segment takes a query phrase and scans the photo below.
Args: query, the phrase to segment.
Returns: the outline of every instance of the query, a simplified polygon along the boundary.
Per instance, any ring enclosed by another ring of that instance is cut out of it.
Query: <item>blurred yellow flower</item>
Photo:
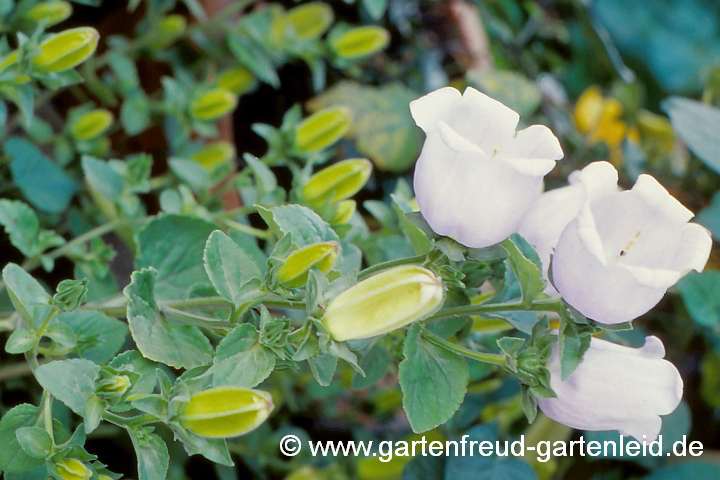
[[[622,141],[626,138],[636,142],[640,142],[640,136],[637,129],[628,125],[623,119],[624,107],[617,99],[604,97],[599,87],[591,86],[579,97],[576,103],[573,116],[576,127],[581,133],[585,133],[592,142],[605,142],[610,148],[611,162],[618,167],[623,161]]]

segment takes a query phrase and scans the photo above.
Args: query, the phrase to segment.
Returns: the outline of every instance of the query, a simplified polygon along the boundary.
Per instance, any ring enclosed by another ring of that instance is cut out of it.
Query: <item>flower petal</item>
[[[646,286],[650,288],[661,288],[666,289],[675,284],[681,277],[680,272],[673,270],[662,269],[643,267],[617,263],[620,267],[625,269],[633,275],[640,285]]]
[[[450,87],[445,87],[434,91],[410,102],[410,108],[411,114],[415,122],[426,134],[434,131],[437,127],[438,120],[446,119],[447,115],[454,107],[460,103],[462,96],[457,89]]]
[[[459,134],[482,149],[487,155],[492,156],[496,149],[507,143],[515,134],[515,130],[519,121],[519,115],[515,112],[501,103],[483,94],[469,86],[463,93],[462,100],[452,108],[451,115],[443,118],[450,127]]]
[[[614,166],[608,162],[602,161],[592,162],[581,170],[572,172],[568,178],[570,184],[582,183],[586,190],[588,199],[592,200],[604,195],[618,191],[618,173]]]
[[[712,247],[712,238],[710,232],[704,227],[698,224],[693,223],[689,223],[681,229],[681,240],[676,254],[672,262],[672,267],[677,269],[683,273],[693,269],[699,272],[703,270],[709,258]]]
[[[533,176],[544,176],[554,168],[556,160],[562,159],[564,155],[558,140],[548,128],[542,125],[534,125],[518,132],[507,144],[501,146],[496,155],[496,159],[501,159],[509,163],[521,174]]]
[[[649,205],[658,211],[662,212],[675,223],[679,225],[686,223],[695,215],[676,199],[653,177],[646,174],[641,174],[637,180],[631,191],[638,193],[645,201]]]

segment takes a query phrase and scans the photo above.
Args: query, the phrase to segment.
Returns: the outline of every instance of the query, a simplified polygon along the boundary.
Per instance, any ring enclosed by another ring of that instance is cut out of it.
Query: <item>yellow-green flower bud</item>
[[[202,165],[206,170],[210,171],[219,166],[229,163],[234,157],[236,153],[235,147],[231,143],[223,141],[218,141],[207,145],[207,146],[191,155],[190,159]]]
[[[92,55],[97,46],[100,36],[97,30],[91,27],[80,27],[63,31],[48,38],[39,45],[40,54],[31,59],[36,68],[45,72],[57,72],[70,69],[83,62]]]
[[[106,379],[99,381],[96,390],[96,394],[101,397],[108,398],[120,397],[130,388],[132,383],[130,379],[127,375],[114,375]]]
[[[72,6],[67,1],[57,1],[53,2],[42,2],[38,3],[25,13],[25,18],[37,23],[42,23],[47,27],[53,26],[60,23],[70,17],[72,10]]]
[[[99,480],[113,480],[112,478],[108,476],[103,474],[99,474],[98,476]]]
[[[320,206],[327,202],[337,202],[351,197],[361,190],[368,180],[372,171],[373,166],[369,160],[362,158],[355,158],[341,161],[323,169],[311,176],[303,190],[303,196],[311,205]]]
[[[183,15],[177,14],[169,14],[156,23],[155,33],[161,38],[153,42],[153,46],[160,48],[168,46],[180,35],[185,31],[187,24],[187,20]]]
[[[441,307],[444,299],[443,281],[428,269],[414,265],[407,265],[388,269],[366,279],[342,293],[331,301],[326,310],[323,319],[332,337],[339,341],[372,337],[406,326],[435,312]]]
[[[315,113],[306,119],[297,126],[295,132],[295,147],[302,152],[310,152],[323,149],[333,144],[345,135],[350,127],[350,113],[348,109],[343,107],[331,107]]]
[[[20,59],[20,54],[19,50],[14,50],[8,54],[0,60],[0,73],[4,72],[8,68],[18,63]],[[25,83],[29,81],[30,77],[26,75],[21,75],[13,79],[11,83],[20,84]]]
[[[237,96],[229,90],[224,88],[214,88],[203,93],[193,100],[190,105],[190,115],[197,120],[212,120],[220,117],[232,111],[237,106]]]
[[[337,242],[331,241],[330,242],[318,243],[301,248],[291,254],[285,259],[285,263],[276,271],[276,279],[285,286],[291,288],[295,288],[300,287],[306,284],[310,269],[314,267],[325,273],[329,271],[335,263],[340,251],[340,246]]]
[[[96,109],[84,114],[73,121],[69,128],[71,135],[77,140],[90,140],[97,137],[108,130],[112,124],[114,118],[112,113],[105,109]]]
[[[334,207],[335,208],[330,219],[330,223],[335,225],[340,224],[345,224],[349,222],[353,215],[356,210],[356,204],[355,200],[350,199],[338,202]]]
[[[343,34],[331,39],[330,45],[337,55],[343,58],[353,59],[371,55],[383,49],[388,45],[390,38],[388,31],[381,27],[375,26],[364,26],[351,29]]]
[[[245,434],[253,430],[266,420],[274,408],[271,395],[267,392],[256,390],[233,387],[216,387],[193,395],[185,406],[180,420],[186,428],[196,435],[213,438],[227,438]]]
[[[89,480],[92,476],[92,470],[79,460],[72,458],[65,458],[56,463],[55,462],[56,473],[64,480]]]
[[[327,30],[334,20],[334,12],[330,6],[321,2],[311,2],[306,4],[297,6],[289,10],[285,17],[285,21],[290,24],[295,34],[295,38],[301,40],[311,40],[322,36]]]
[[[227,89],[237,95],[245,93],[251,89],[255,83],[255,78],[249,70],[241,66],[235,66],[224,71],[217,76],[216,80],[216,84],[218,87]]]

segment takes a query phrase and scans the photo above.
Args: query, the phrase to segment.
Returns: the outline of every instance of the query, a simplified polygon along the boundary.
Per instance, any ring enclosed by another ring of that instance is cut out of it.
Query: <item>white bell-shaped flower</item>
[[[541,260],[546,280],[548,272],[551,256],[562,233],[569,223],[577,217],[584,203],[590,199],[617,191],[618,174],[614,167],[608,162],[593,162],[581,170],[572,172],[568,178],[570,185],[545,192],[532,205],[518,231],[524,238],[534,246]],[[557,292],[552,285],[548,282],[545,293],[556,296]]]
[[[616,179],[605,170],[586,170],[580,173],[587,196],[575,217],[563,230],[556,244],[552,261],[552,278],[555,286],[564,299],[584,315],[601,323],[612,324],[630,321],[649,311],[661,300],[667,289],[691,270],[702,271],[709,257],[712,244],[710,233],[702,226],[688,222],[694,215],[663,188],[651,175],[640,175],[632,190],[617,191]]]
[[[640,441],[654,441],[659,434],[662,424],[661,416],[673,412],[680,402],[683,394],[683,380],[673,364],[664,359],[665,351],[662,343],[657,337],[648,336],[643,347],[636,349],[593,338],[582,362],[566,381],[561,380],[561,367],[556,344],[547,366],[551,373],[551,385],[558,397],[537,400],[539,408],[549,417],[556,421],[577,429],[594,431],[603,430],[619,430],[621,434],[633,436]]]
[[[414,185],[418,205],[424,217],[436,233],[448,236],[469,247],[486,247],[502,241],[517,230],[531,205],[541,193],[543,177],[553,169],[556,161],[564,156],[557,139],[547,127],[536,124],[516,133],[519,115],[501,103],[470,87],[462,94],[454,88],[444,87],[409,103],[416,124],[425,131],[427,137],[415,168]]]

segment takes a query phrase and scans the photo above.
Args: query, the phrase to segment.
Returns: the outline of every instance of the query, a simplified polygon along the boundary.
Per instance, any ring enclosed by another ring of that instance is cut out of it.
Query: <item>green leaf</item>
[[[26,325],[29,329],[37,329],[48,316],[52,310],[49,304],[51,297],[33,277],[19,266],[13,263],[10,263],[3,268],[2,277],[8,290],[11,301],[15,309],[21,316],[24,320]]]
[[[418,94],[397,83],[378,87],[367,86],[351,81],[342,81],[307,103],[307,108],[314,112],[333,106],[347,106],[351,111],[353,120],[350,135],[355,138],[358,151],[370,158],[379,169],[398,172],[407,170],[417,159],[422,145],[423,135],[412,119],[408,106],[409,102],[417,98]]]
[[[272,372],[275,367],[275,354],[269,349],[258,343],[258,333],[253,324],[245,323],[236,327],[221,341],[216,350],[214,364],[212,368],[214,386],[229,385],[237,387],[252,388],[263,382]]]
[[[125,185],[123,176],[118,173],[106,162],[88,155],[83,155],[81,163],[84,175],[91,187],[101,194],[111,200],[115,200],[123,193]]]
[[[128,333],[127,323],[98,312],[81,310],[62,314],[57,320],[70,327],[75,334],[77,341],[75,352],[83,358],[102,364],[111,360],[122,348]]]
[[[183,429],[175,429],[174,432],[176,436],[182,443],[188,455],[192,455],[199,454],[211,461],[222,465],[233,466],[234,464],[230,455],[226,441],[223,439],[204,438],[190,433]]]
[[[490,456],[482,455],[449,455],[446,459],[443,479],[448,480],[536,480],[536,474],[530,464],[518,458],[503,458],[494,454]],[[465,433],[467,441],[481,445],[485,442],[490,442],[492,446],[496,444],[497,438],[492,425],[480,425],[472,428]]]
[[[215,230],[208,238],[203,255],[205,270],[211,282],[219,294],[233,305],[238,306],[247,301],[246,297],[249,291],[257,288],[257,283],[252,280],[260,280],[263,276],[254,259],[222,231]]]
[[[47,390],[56,398],[64,403],[77,414],[83,416],[85,403],[89,397],[95,393],[95,383],[99,375],[100,367],[91,361],[82,359],[70,359],[68,360],[58,360],[40,366],[36,371],[36,377],[41,386]]]
[[[214,386],[233,386],[247,388],[252,388],[263,382],[272,372],[275,366],[276,356],[271,350],[257,342],[248,349],[237,353],[223,360],[218,361],[216,356],[215,364],[212,369]],[[227,340],[231,336],[227,336],[223,341]],[[253,325],[247,325],[249,326],[254,329]]]
[[[339,241],[339,237],[331,227],[316,213],[306,207],[298,205],[285,205],[269,208],[258,207],[258,211],[275,235],[279,238],[291,233],[293,243],[297,248],[317,243],[329,241]]]
[[[330,385],[336,369],[337,368],[338,358],[334,355],[323,353],[320,354],[308,359],[309,366],[314,377],[320,385],[325,387]]]
[[[185,298],[190,289],[198,285],[209,284],[204,267],[203,254],[207,239],[216,226],[208,221],[188,216],[178,215],[162,215],[152,220],[137,234],[138,256],[136,263],[138,269],[153,266],[157,271],[155,282],[155,297],[160,300]]]
[[[362,4],[364,8],[372,19],[376,21],[381,19],[385,14],[388,4],[388,0],[362,0]]]
[[[131,284],[124,289],[124,294],[129,300],[127,314],[130,330],[140,352],[147,358],[177,368],[192,368],[197,366],[210,364],[212,360],[212,347],[208,339],[197,327],[189,325],[181,325],[168,322],[160,312],[154,298],[153,289],[158,272],[151,268],[134,272],[131,276]]]
[[[4,151],[11,159],[10,168],[13,180],[23,194],[32,205],[39,210],[50,213],[61,213],[66,210],[77,187],[75,182],[40,150],[29,142],[17,137],[12,137],[4,143]]]
[[[410,329],[405,340],[403,352],[405,359],[399,364],[399,380],[403,395],[403,406],[413,431],[418,433],[430,430],[448,421],[463,402],[469,379],[469,370],[465,359],[429,343],[421,337],[422,327],[415,323]]]
[[[6,473],[15,473],[31,470],[45,463],[46,461],[29,456],[20,445],[16,435],[18,429],[24,427],[30,427],[34,426],[40,413],[40,409],[32,405],[26,404],[21,404],[11,409],[4,415],[0,421],[0,454],[0,470]]]
[[[688,146],[705,164],[716,172],[720,174],[720,139],[717,134],[718,125],[720,125],[720,109],[697,101],[679,97],[670,97],[662,102],[662,107],[669,115],[674,129],[681,138]]]
[[[716,241],[720,239],[720,192],[716,192],[713,197],[710,205],[699,212],[695,217],[694,221],[708,228],[711,232]]]
[[[355,373],[352,380],[352,388],[357,390],[366,388],[371,386],[384,377],[387,372],[390,362],[390,357],[386,349],[382,346],[376,343],[373,347],[366,352],[360,359],[358,364],[365,373],[364,377],[356,372]]]
[[[65,240],[53,231],[41,229],[39,219],[33,210],[23,202],[3,199],[0,202],[0,223],[10,238],[10,242],[27,257],[33,258],[39,255],[48,248],[63,245]]]
[[[129,428],[128,430],[137,458],[137,464],[139,480],[165,480],[169,466],[169,455],[167,446],[163,440],[157,435],[148,432],[148,429],[135,429]]]
[[[51,339],[60,346],[67,348],[74,348],[77,343],[77,339],[72,329],[68,326],[62,323],[53,322],[42,335]]]
[[[228,37],[228,45],[230,50],[239,62],[247,68],[260,80],[276,88],[280,87],[280,80],[268,54],[264,50],[264,48],[245,36],[232,31]]]
[[[677,287],[693,320],[698,324],[713,329],[717,332],[720,332],[720,297],[717,292],[720,291],[720,271],[706,271],[701,273],[694,272],[689,274],[683,278],[677,283]]]
[[[194,161],[178,158],[171,158],[169,161],[170,168],[174,174],[191,187],[197,190],[206,190],[214,186],[209,172],[199,163]]]
[[[83,414],[85,428],[88,434],[94,431],[99,425],[105,412],[106,408],[105,402],[95,395],[91,395],[85,402]]]
[[[591,339],[591,335],[579,335],[576,329],[568,325],[561,333],[561,339],[559,343],[559,353],[561,361],[561,380],[566,381],[580,364],[582,362],[585,352],[590,348]]]
[[[48,456],[52,449],[52,440],[46,429],[39,427],[21,427],[16,431],[16,435],[18,442],[24,451],[30,456],[37,459],[44,459]]]
[[[518,234],[514,234],[503,242],[503,246],[507,251],[509,255],[509,260],[519,283],[522,294],[522,301],[529,305],[536,296],[544,290],[545,284],[539,257],[532,247],[523,237]]]
[[[121,107],[120,114],[120,121],[126,133],[131,136],[138,134],[147,129],[150,124],[151,118],[151,112],[148,99],[141,90],[129,94],[126,98]]]
[[[5,352],[12,354],[21,354],[31,350],[36,346],[38,339],[36,335],[25,329],[17,329],[12,332],[5,345]]]

